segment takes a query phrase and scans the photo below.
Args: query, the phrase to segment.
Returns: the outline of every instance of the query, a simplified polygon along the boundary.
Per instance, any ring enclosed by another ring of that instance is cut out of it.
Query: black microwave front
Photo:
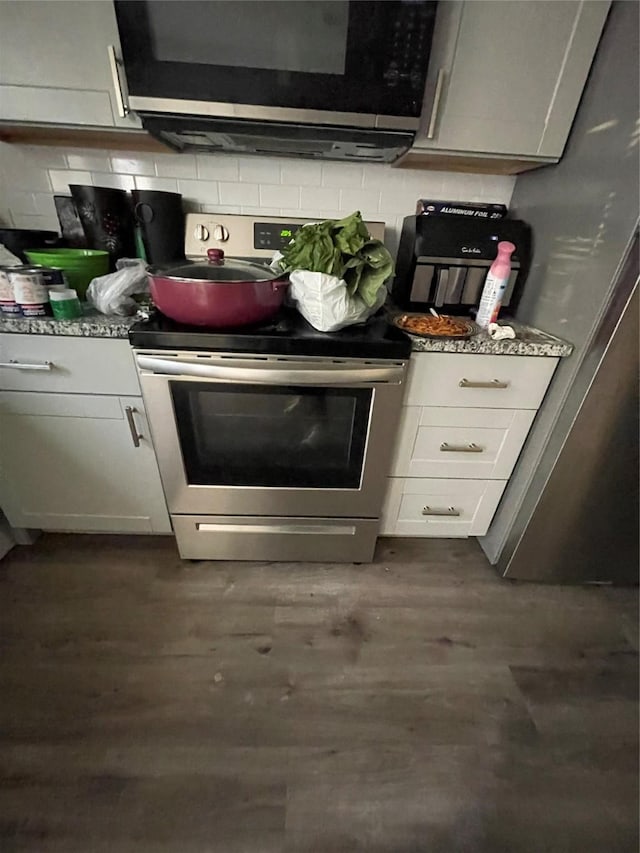
[[[219,117],[236,120],[286,122],[394,130],[416,130],[420,116],[437,3],[430,0],[350,0],[206,0],[200,3],[189,0],[125,0],[115,4],[131,108],[143,113]]]

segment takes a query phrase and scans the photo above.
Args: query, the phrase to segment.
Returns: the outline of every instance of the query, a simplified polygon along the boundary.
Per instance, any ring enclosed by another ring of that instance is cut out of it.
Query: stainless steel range
[[[334,334],[319,333],[289,308],[265,326],[215,332],[179,325],[160,315],[134,325],[130,333],[165,492],[181,556],[194,559],[368,561],[373,556],[385,486],[401,405],[410,346],[406,338],[379,318]],[[245,257],[264,253],[265,234],[289,230],[290,221],[247,222],[250,217],[225,217],[223,236],[231,233],[237,218],[239,230],[252,236],[254,242],[234,251]],[[189,217],[193,235],[200,224],[212,235],[216,224],[199,222]]]

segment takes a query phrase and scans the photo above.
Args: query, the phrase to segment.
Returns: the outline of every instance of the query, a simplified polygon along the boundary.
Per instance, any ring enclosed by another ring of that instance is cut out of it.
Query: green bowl
[[[109,253],[102,250],[61,248],[59,249],[39,249],[25,250],[25,255],[30,262],[44,266],[61,269],[64,273],[70,287],[76,290],[80,299],[85,299],[87,287],[93,278],[107,274],[109,270]]]

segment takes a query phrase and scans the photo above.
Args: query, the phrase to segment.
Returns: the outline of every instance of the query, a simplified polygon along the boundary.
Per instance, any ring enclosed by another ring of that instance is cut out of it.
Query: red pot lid
[[[185,280],[204,280],[226,283],[256,281],[272,281],[280,276],[268,266],[242,259],[226,257],[221,249],[209,249],[207,253],[208,261],[193,262],[177,267],[164,270],[159,269],[151,272],[168,279]]]

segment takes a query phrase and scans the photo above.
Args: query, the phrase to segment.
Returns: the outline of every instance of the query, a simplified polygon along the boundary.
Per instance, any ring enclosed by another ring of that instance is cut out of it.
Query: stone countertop
[[[0,333],[5,332],[27,334],[71,336],[99,338],[114,338],[127,339],[129,328],[137,320],[135,316],[124,317],[103,315],[84,305],[84,315],[80,318],[69,320],[60,320],[48,317],[32,318],[9,318],[0,316]]]
[[[410,335],[413,352],[438,352],[476,354],[563,357],[570,355],[573,350],[573,345],[539,330],[509,320],[516,333],[516,339],[493,341],[484,330],[466,340],[442,340],[423,338]],[[13,333],[127,339],[130,326],[136,321],[136,317],[105,316],[85,306],[83,317],[72,320],[58,320],[54,318],[12,318],[0,317],[0,333],[7,332]]]
[[[470,338],[461,340],[449,339],[431,339],[410,335],[413,352],[442,352],[449,353],[559,357],[569,356],[573,351],[573,345],[563,340],[536,329],[506,318],[500,325],[512,325],[517,338],[494,341],[484,329]]]

